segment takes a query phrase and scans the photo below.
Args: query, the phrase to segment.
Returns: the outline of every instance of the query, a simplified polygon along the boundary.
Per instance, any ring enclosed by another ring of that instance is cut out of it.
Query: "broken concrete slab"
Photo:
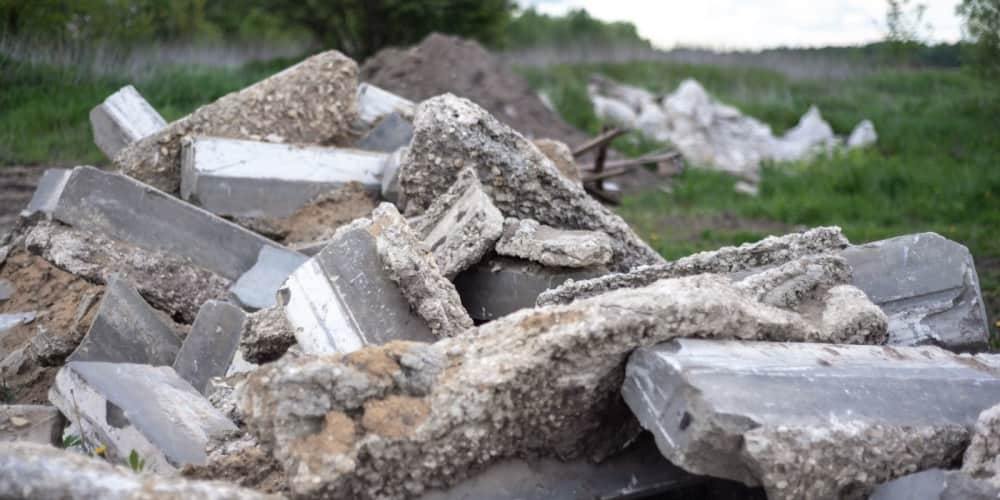
[[[932,344],[958,351],[978,351],[988,348],[989,330],[984,303],[972,255],[965,246],[934,233],[920,233],[849,247],[841,253],[854,270],[853,284],[862,290],[890,316],[890,343],[901,345]]]
[[[132,85],[126,85],[91,110],[89,116],[95,143],[108,158],[113,158],[122,149],[134,142],[153,134],[166,127],[167,123],[157,111],[146,101]]]
[[[995,488],[1000,489],[1000,404],[983,411],[977,419],[971,441],[963,456],[961,471],[973,478],[985,481]]]
[[[591,197],[578,185],[563,176],[553,164],[532,143],[469,100],[448,94],[426,100],[418,106],[414,122],[415,132],[400,169],[400,188],[407,216],[420,214],[448,189],[460,171],[467,166],[474,166],[486,193],[504,216],[533,219],[552,227],[603,231],[615,241],[615,253],[610,267],[617,271],[624,271],[640,265],[662,263],[663,259],[639,238],[623,220]]]
[[[233,281],[253,266],[262,246],[278,246],[272,242],[208,212],[125,176],[85,166],[74,168],[61,193],[54,209],[50,214],[53,218],[77,228],[104,234],[114,239],[152,250],[161,251],[190,260],[194,264]]]
[[[121,278],[112,278],[107,284],[97,314],[86,335],[74,352],[69,356],[68,361],[91,361],[130,363],[171,366],[181,346],[181,341],[170,326],[166,324],[142,298],[132,284]]]
[[[429,254],[421,246],[416,236],[391,204],[383,203],[373,212],[372,219],[360,219],[338,231],[332,242],[322,251],[293,272],[279,292],[279,298],[299,344],[306,353],[352,352],[366,345],[404,339],[409,340],[434,341],[439,336],[454,335],[471,326],[471,320],[462,308],[459,297],[453,286],[441,275]]]
[[[141,498],[223,500],[262,500],[274,497],[219,481],[196,481],[153,474],[139,474],[122,466],[114,466],[101,459],[45,445],[30,443],[0,443],[0,497],[15,500],[26,500],[42,498],[56,498],[68,500],[108,499],[121,498],[137,499]]]
[[[308,260],[307,256],[294,251],[266,246],[261,248],[256,264],[238,279],[229,290],[231,297],[242,307],[250,311],[271,307],[277,304],[276,294],[278,290],[292,272]]]
[[[369,83],[360,83],[357,88],[357,109],[359,121],[366,127],[372,127],[382,118],[391,114],[396,113],[407,119],[411,118],[415,112],[416,105],[411,101]]]
[[[935,347],[905,347],[718,341],[683,339],[636,351],[629,360],[622,395],[643,426],[652,431],[666,459],[690,472],[737,480],[749,485],[763,485],[771,499],[796,498],[864,498],[876,484],[921,469],[948,466],[962,453],[977,415],[1000,398],[1000,379],[996,359],[956,355]]]
[[[219,301],[208,301],[202,307],[188,335],[185,339],[173,363],[174,370],[182,378],[187,381],[198,391],[205,394],[208,387],[209,378],[227,375],[238,349],[246,318],[244,312],[235,305]]]
[[[622,288],[632,288],[646,286],[658,280],[705,273],[743,273],[751,270],[778,265],[809,255],[835,252],[845,248],[850,244],[838,227],[820,227],[797,233],[793,233],[782,236],[770,236],[757,242],[697,253],[666,264],[639,267],[626,273],[611,274],[588,280],[569,283],[539,296],[538,305],[562,304]]]
[[[505,256],[518,257],[554,267],[572,267],[576,268],[597,266],[609,263],[613,254],[613,243],[608,235],[596,231],[574,230],[563,230],[542,225],[532,219],[521,219],[507,218],[504,222],[503,233],[496,245],[497,254]]]
[[[564,305],[518,311],[464,334],[430,344],[397,342],[344,355],[285,357],[262,366],[250,375],[240,405],[249,430],[282,462],[293,494],[356,498],[399,498],[449,486],[468,473],[508,457],[553,456],[565,460],[607,456],[637,434],[633,419],[621,403],[620,390],[626,358],[635,349],[680,337],[727,338],[838,342],[857,335],[854,331],[829,331],[805,315],[759,302],[754,291],[737,289],[725,276],[703,275],[659,281],[642,289],[624,289]],[[885,335],[885,315],[868,327]]]
[[[0,405],[0,442],[9,441],[30,442],[48,445],[61,445],[62,432],[65,425],[65,420],[62,415],[55,407],[43,405]]]
[[[352,134],[350,129],[356,118],[357,67],[355,62],[336,51],[327,51],[313,56],[249,87],[225,96],[168,125],[160,131],[123,148],[114,158],[114,163],[123,173],[166,193],[177,193],[180,187],[180,166],[181,140],[187,136],[208,136],[307,144],[326,144],[344,140]]]
[[[182,141],[180,194],[182,198],[220,216],[287,218],[319,195],[352,182],[357,182],[372,192],[380,190],[382,171],[388,158],[387,154],[348,149],[294,145],[212,137],[193,137]]]
[[[481,260],[484,255],[491,250],[503,231],[504,218],[484,192],[474,169],[468,168],[461,171],[450,188],[433,202],[413,226],[414,231],[420,236],[425,247],[431,251],[440,269],[446,277],[451,278]]]
[[[60,369],[49,395],[50,401],[73,423],[79,425],[85,442],[102,444],[107,447],[104,456],[111,462],[123,464],[133,449],[146,461],[146,470],[168,474],[184,464],[204,464],[206,457],[205,446],[211,436],[236,430],[235,426],[169,366],[158,367],[128,363],[70,362]]]
[[[454,282],[463,304],[473,318],[478,321],[490,321],[522,309],[534,307],[538,296],[545,291],[556,287],[570,280],[585,280],[608,273],[607,269],[600,266],[588,269],[547,267],[533,262],[514,258],[494,256],[483,260],[455,277]]]
[[[37,212],[50,213],[54,210],[58,201],[60,195],[71,173],[71,169],[54,168],[45,170],[41,177],[29,203],[26,208],[22,211],[22,215],[27,217]]]
[[[960,471],[948,471],[940,469],[930,469],[901,477],[878,486],[872,493],[868,500],[992,500],[1000,497],[1000,488],[990,484],[985,481],[975,479]]]
[[[400,148],[408,145],[413,135],[413,124],[396,111],[382,117],[368,133],[356,143],[355,147],[362,150],[392,153]]]

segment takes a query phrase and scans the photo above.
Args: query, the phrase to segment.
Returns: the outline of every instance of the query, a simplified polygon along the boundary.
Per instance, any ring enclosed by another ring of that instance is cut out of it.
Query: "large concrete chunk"
[[[602,232],[578,230],[562,230],[542,225],[531,219],[518,219],[508,218],[504,223],[503,235],[496,244],[496,252],[500,255],[523,258],[537,262],[547,266],[568,267],[587,267],[606,264],[612,259],[613,243],[607,235]]]
[[[562,175],[547,157],[525,138],[470,101],[448,94],[423,101],[418,107],[414,123],[415,131],[400,171],[401,194],[407,215],[419,214],[446,191],[463,167],[474,166],[486,192],[500,211],[507,217],[530,218],[555,228],[596,230],[609,234],[615,243],[615,252],[611,266],[613,270],[623,271],[639,265],[661,263],[663,259],[642,241],[622,219],[593,199],[581,187]]]
[[[31,442],[48,445],[60,445],[65,420],[60,412],[52,406],[38,405],[0,405],[0,442],[9,441]]]
[[[197,137],[183,141],[181,188],[182,198],[198,205],[213,213],[224,216],[247,217],[289,217],[319,195],[352,182],[357,182],[372,192],[380,191],[382,170],[388,158],[388,154],[346,149],[302,146],[210,137]]]
[[[622,395],[643,426],[652,431],[663,454],[673,463],[693,473],[711,475],[764,486],[770,499],[799,498],[864,498],[874,485],[919,469],[948,466],[962,453],[978,414],[1000,399],[1000,378],[996,369],[1000,358],[959,356],[935,347],[904,347],[766,343],[681,339],[664,345],[636,350],[629,360]]]
[[[473,265],[492,249],[503,230],[503,217],[484,192],[474,169],[468,168],[459,173],[453,185],[442,196],[435,200],[414,225],[414,229],[422,239],[424,246],[432,252],[437,263],[443,273],[450,278]]]
[[[989,482],[995,488],[1000,489],[1000,405],[996,405],[984,411],[979,415],[971,441],[963,456],[962,465],[962,471],[974,478]]]
[[[240,306],[252,311],[267,308],[276,305],[276,293],[291,273],[308,260],[306,256],[294,251],[267,246],[261,248],[256,264],[238,279],[230,289],[230,294]]]
[[[313,56],[247,88],[227,95],[210,104],[201,107],[186,117],[171,123],[157,133],[136,142],[121,150],[114,158],[114,163],[123,173],[168,193],[178,193],[181,178],[180,165],[181,141],[186,136],[209,136],[256,140],[266,139],[292,143],[317,144],[340,140],[350,135],[350,128],[357,116],[355,97],[357,86],[357,67],[355,62],[336,51],[328,51]]]
[[[923,233],[903,236],[848,248],[842,254],[854,270],[853,284],[861,289],[890,316],[890,343],[904,345],[934,344],[953,350],[982,350],[988,346],[988,324],[978,278],[972,256],[966,247],[934,233]]]
[[[455,277],[455,286],[461,296],[463,304],[473,318],[479,321],[490,321],[522,309],[534,307],[537,297],[545,291],[556,287],[570,280],[584,280],[607,273],[606,268],[600,267],[586,269],[546,267],[533,262],[505,257],[494,257],[483,260]]]
[[[132,85],[126,85],[90,111],[90,119],[95,143],[108,158],[112,158],[122,149],[132,143],[155,133],[165,127],[167,123],[160,115],[138,92]]]
[[[403,118],[409,118],[413,116],[416,107],[413,102],[369,83],[361,83],[357,88],[357,108],[359,121],[367,127],[373,127],[381,118],[394,113],[400,114]]]
[[[131,363],[168,366],[173,363],[181,346],[181,341],[170,327],[163,322],[129,282],[115,278],[108,282],[96,316],[89,330],[81,343],[69,357],[68,361],[93,361]]]
[[[634,349],[681,337],[728,338],[840,342],[857,336],[857,331],[824,328],[818,318],[761,302],[759,290],[741,289],[722,276],[704,275],[659,281],[645,288],[620,290],[569,304],[519,311],[464,334],[429,344],[397,342],[344,355],[286,357],[264,365],[250,375],[240,405],[249,430],[283,463],[294,495],[345,498],[401,498],[449,485],[490,463],[511,457],[554,456],[564,460],[607,457],[637,434],[634,421],[621,402],[620,391],[626,358]],[[869,323],[869,334],[885,336],[885,315]],[[791,279],[786,273],[774,273],[773,287]],[[821,311],[829,306],[820,299],[808,308]]]
[[[51,446],[28,443],[0,443],[0,497],[13,500],[54,499],[75,500],[108,499],[160,499],[181,500],[188,499],[211,500],[262,500],[274,497],[219,481],[195,481],[152,474],[138,474],[122,466],[114,466],[99,458],[88,457],[75,452],[61,450]]]
[[[70,176],[51,215],[55,219],[80,229],[102,233],[112,238],[145,248],[164,252],[188,259],[194,264],[234,281],[254,265],[262,246],[278,246],[268,240],[203,210],[127,177],[102,171],[91,167],[76,167]]]
[[[70,362],[59,371],[49,395],[50,400],[74,424],[79,426],[85,442],[102,444],[107,447],[105,455],[112,462],[123,463],[134,449],[145,460],[147,469],[157,472],[169,472],[185,464],[203,464],[206,458],[205,447],[211,437],[236,430],[235,426],[171,368],[124,363]]]
[[[219,376],[225,376],[233,362],[244,329],[245,313],[236,306],[225,302],[209,301],[203,305],[173,364],[173,368],[180,377],[186,380],[201,393],[205,393],[210,379]]]
[[[907,475],[878,486],[872,493],[868,500],[994,500],[1000,496],[1000,488],[985,481],[975,479],[960,471],[948,471],[940,469],[932,469]]]

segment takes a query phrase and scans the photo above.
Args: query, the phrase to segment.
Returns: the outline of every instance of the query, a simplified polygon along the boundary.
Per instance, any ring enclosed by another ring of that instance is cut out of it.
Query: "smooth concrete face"
[[[402,147],[408,145],[413,135],[413,124],[396,111],[382,117],[374,127],[361,139],[357,143],[355,147],[362,150],[391,153]]]
[[[990,500],[1000,497],[1000,488],[986,481],[973,478],[960,471],[950,471],[939,469],[932,469],[914,473],[878,486],[868,500]]]
[[[350,182],[357,182],[374,193],[380,189],[382,175],[388,155],[376,152],[322,147],[311,147],[211,137],[198,137],[184,141],[181,159],[181,197],[219,215],[253,217],[287,217],[319,195]]]
[[[366,83],[361,83],[357,90],[357,99],[359,120],[364,124],[371,127],[382,117],[395,112],[405,117],[412,117],[415,111],[416,106],[413,102],[373,85]]]
[[[54,168],[45,170],[28,205],[22,213],[24,215],[29,215],[38,211],[45,213],[51,213],[55,208],[64,187],[72,171],[70,169]]]
[[[50,215],[57,220],[82,230],[102,233],[112,238],[147,249],[160,251],[190,260],[193,264],[232,280],[236,279],[253,266],[262,247],[277,244],[212,214],[123,175],[102,171],[92,167],[75,167]]]
[[[133,86],[129,85],[122,88],[110,96],[101,104],[91,110],[90,117],[95,143],[108,158],[113,158],[121,149],[138,140],[154,133],[165,127],[167,123],[159,114],[138,92]]]
[[[244,312],[235,305],[219,301],[208,301],[201,308],[191,330],[181,346],[173,366],[178,375],[189,382],[195,389],[204,394],[212,377],[226,376],[233,362],[238,349],[246,318]]]
[[[308,260],[307,256],[294,251],[270,247],[263,247],[254,266],[240,277],[229,290],[232,298],[241,306],[250,311],[271,307],[277,304],[276,293],[291,273]]]

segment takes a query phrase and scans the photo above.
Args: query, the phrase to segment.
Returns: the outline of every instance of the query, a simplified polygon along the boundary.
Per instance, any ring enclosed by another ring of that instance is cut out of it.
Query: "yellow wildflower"
[[[106,445],[101,444],[98,448],[93,451],[94,455],[102,456],[106,451],[107,448]]]

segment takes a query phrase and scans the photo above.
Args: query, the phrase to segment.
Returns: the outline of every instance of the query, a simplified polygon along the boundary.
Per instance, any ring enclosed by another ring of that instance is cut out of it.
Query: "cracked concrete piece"
[[[538,300],[538,305],[563,304],[579,299],[594,296],[612,290],[645,286],[658,280],[705,273],[740,273],[770,266],[779,265],[804,256],[838,251],[849,246],[839,227],[818,227],[799,233],[793,233],[778,237],[770,236],[757,242],[697,253],[665,264],[639,267],[626,273],[612,274],[583,281],[576,281],[542,294]]]
[[[146,101],[132,85],[126,85],[91,110],[89,116],[95,143],[108,158],[112,158],[122,149],[134,142],[153,134],[166,127],[167,123],[157,111]]]
[[[173,368],[180,377],[186,380],[198,391],[205,394],[208,387],[209,378],[226,376],[234,360],[244,328],[245,314],[240,308],[230,303],[218,301],[208,301],[202,307],[188,335],[185,339],[173,363]]]
[[[28,205],[22,212],[22,216],[29,216],[36,212],[50,213],[54,210],[63,189],[71,173],[71,169],[53,168],[45,170],[39,180],[36,188]]]
[[[964,454],[962,465],[962,471],[971,477],[986,481],[995,488],[1000,489],[1000,404],[983,411],[978,417],[970,443]]]
[[[104,456],[114,463],[124,463],[133,449],[146,461],[146,470],[168,474],[184,464],[204,464],[206,459],[205,446],[211,436],[236,430],[235,426],[169,366],[159,367],[127,363],[71,362],[60,368],[48,398],[73,423],[81,427],[82,437],[86,442],[104,444],[107,448]]]
[[[592,198],[578,185],[563,176],[553,164],[532,143],[469,100],[447,94],[426,100],[418,106],[414,123],[415,131],[400,171],[400,185],[406,215],[416,215],[423,212],[436,199],[445,192],[463,168],[474,167],[486,193],[504,216],[535,219],[543,224],[562,229],[583,229],[601,231],[609,235],[615,243],[615,252],[611,266],[613,270],[624,271],[639,265],[662,263],[663,259],[639,238],[621,218]]]
[[[534,307],[537,297],[545,291],[556,287],[569,280],[583,280],[608,273],[604,267],[584,268],[563,268],[547,267],[536,263],[514,258],[493,256],[477,263],[467,270],[457,275],[454,282],[465,308],[474,319],[480,321],[490,321],[521,309]]]
[[[112,278],[107,283],[97,314],[86,335],[66,361],[110,362],[158,365],[172,365],[181,346],[181,341],[170,326],[166,325],[129,282],[119,278]]]
[[[694,474],[705,474],[763,486],[771,499],[798,498],[864,498],[876,484],[922,469],[948,466],[962,453],[977,415],[1000,398],[999,360],[983,356],[959,356],[936,347],[906,347],[719,341],[680,339],[657,346],[635,350],[629,361],[621,394],[644,427],[652,431],[665,458]]]
[[[181,141],[186,136],[208,136],[307,144],[326,144],[345,139],[350,133],[350,128],[356,119],[357,64],[337,51],[330,50],[313,56],[249,87],[222,97],[214,102],[201,107],[182,119],[172,122],[160,131],[123,148],[113,159],[114,164],[125,174],[167,193],[178,193],[181,181]]]
[[[240,277],[232,286],[229,291],[232,298],[242,307],[251,311],[272,307],[277,304],[276,293],[291,273],[308,260],[308,257],[297,252],[281,248],[266,246],[261,248],[255,265]]]
[[[848,248],[842,253],[854,270],[853,284],[864,291],[872,301],[882,307],[889,316],[890,343],[902,345],[934,344],[951,350],[964,351],[979,351],[987,348],[989,331],[983,298],[972,256],[966,247],[933,232],[907,235]]]
[[[26,247],[55,265],[71,273],[94,282],[107,283],[116,273],[132,282],[146,301],[158,309],[168,312],[174,319],[188,324],[193,322],[200,306],[207,300],[224,298],[230,282],[221,276],[196,266],[182,257],[145,249],[91,232],[81,231],[53,221],[38,221],[25,236]]]
[[[349,149],[282,144],[213,137],[193,137],[182,141],[180,194],[182,198],[220,216],[281,218],[290,216],[321,194],[339,188],[350,182],[357,182],[373,193],[380,189],[382,173],[388,154]]]
[[[92,167],[75,167],[72,172],[51,215],[55,219],[82,230],[101,233],[111,238],[152,250],[160,251],[190,260],[194,264],[233,281],[254,265],[261,247],[277,244],[203,210],[125,176],[102,171]]]
[[[292,346],[296,344],[296,339],[294,331],[282,307],[277,306],[258,311],[247,315],[243,334],[240,340],[240,351],[245,360],[254,363],[263,363],[275,360],[281,356]]]
[[[49,499],[78,500],[103,499],[158,500],[260,500],[277,498],[219,481],[196,481],[153,474],[138,474],[123,466],[114,466],[101,459],[45,445],[30,443],[0,443],[0,497],[13,500]]]
[[[29,442],[56,446],[61,445],[61,438],[65,420],[62,415],[55,407],[44,405],[0,405],[0,442],[10,441]]]
[[[496,244],[496,251],[499,255],[524,258],[548,266],[575,267],[587,267],[606,264],[610,262],[613,252],[613,243],[608,235],[596,231],[574,230],[563,230],[542,225],[533,220],[508,218],[504,222],[503,234]]]
[[[872,493],[868,500],[994,500],[1000,496],[1000,488],[984,481],[975,479],[960,471],[948,471],[940,469],[932,469],[910,474],[878,486]]]
[[[356,148],[363,150],[390,153],[408,145],[413,135],[413,124],[396,111],[382,117],[368,133],[355,144]]]
[[[368,128],[372,127],[383,117],[397,112],[404,118],[409,119],[414,115],[416,106],[413,102],[369,83],[362,83],[357,86],[357,111],[359,121]]]
[[[566,178],[579,185],[582,185],[582,181],[579,167],[576,163],[570,147],[564,143],[554,139],[544,138],[532,140],[532,142],[539,150],[539,151],[552,161],[557,168]]]
[[[565,305],[523,310],[478,327],[468,333],[431,344],[396,342],[343,355],[284,357],[251,373],[240,404],[248,428],[284,465],[294,495],[354,498],[403,498],[453,485],[486,465],[511,457],[553,456],[565,460],[606,457],[638,433],[620,395],[627,357],[634,349],[684,337],[840,342],[857,332],[826,331],[810,316],[759,302],[760,290],[736,288],[727,277],[703,275],[659,281],[641,289],[623,289]],[[885,332],[885,317],[870,329]]]
[[[425,247],[430,250],[443,274],[450,279],[481,260],[494,246],[503,231],[504,218],[484,192],[474,169],[468,168],[460,171],[451,187],[431,204],[420,219],[414,223],[413,229],[420,236]]]

